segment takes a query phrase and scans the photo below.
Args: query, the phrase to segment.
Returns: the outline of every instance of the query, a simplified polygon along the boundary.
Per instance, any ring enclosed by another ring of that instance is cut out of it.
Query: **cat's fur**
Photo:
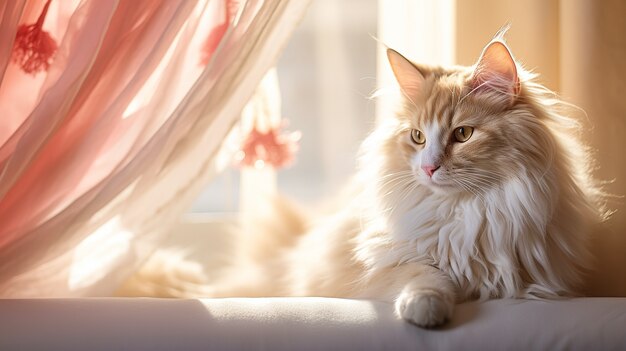
[[[517,65],[500,36],[486,47],[477,64],[472,67],[430,67],[413,64],[392,49],[388,51],[389,60],[404,95],[404,104],[396,115],[386,119],[362,144],[359,169],[344,203],[334,212],[299,233],[288,233],[284,230],[262,230],[244,235],[236,265],[226,271],[224,278],[201,290],[208,296],[323,296],[379,299],[394,302],[397,315],[417,325],[427,327],[439,325],[450,317],[455,303],[469,299],[555,297],[574,294],[590,257],[586,247],[589,224],[600,216],[599,193],[589,176],[589,156],[578,136],[578,123],[563,114],[562,105],[555,95],[534,81],[534,76]],[[454,141],[454,129],[469,125],[475,129],[469,140],[463,143]],[[410,129],[418,129],[425,134],[426,144],[419,145],[412,141]],[[441,166],[429,177],[421,167],[429,165]]]

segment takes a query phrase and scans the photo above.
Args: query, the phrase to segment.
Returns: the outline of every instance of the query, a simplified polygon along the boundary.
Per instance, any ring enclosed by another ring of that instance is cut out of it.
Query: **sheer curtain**
[[[478,57],[483,47],[502,25],[510,22],[511,28],[506,37],[517,59],[521,60],[524,66],[541,74],[539,78],[546,86],[560,94],[565,100],[582,108],[587,114],[579,116],[585,127],[583,137],[594,148],[598,165],[595,175],[600,180],[608,181],[605,188],[610,194],[626,196],[626,166],[623,160],[623,136],[626,132],[626,101],[621,96],[626,89],[626,23],[623,19],[626,4],[622,1],[555,0],[531,0],[522,2],[513,0],[484,0],[468,1],[446,0],[434,2],[426,0],[401,0],[392,3],[379,0],[380,23],[379,36],[382,42],[407,54],[411,58],[420,62],[472,65]],[[623,199],[612,198],[607,205],[617,212],[591,235],[597,260],[593,271],[589,275],[588,294],[604,296],[626,296],[626,204]],[[379,82],[384,87],[386,82],[392,79],[382,48],[379,52]],[[383,99],[382,104],[378,106],[379,117],[388,110],[390,102]]]
[[[43,27],[59,44],[48,71],[28,75],[10,60],[18,24],[36,22],[46,1],[14,0],[0,3],[0,201],[0,296],[99,296],[111,294],[118,284],[146,257],[217,169],[216,156],[226,135],[236,121],[244,104],[276,57],[306,8],[307,1],[119,0],[52,1]]]

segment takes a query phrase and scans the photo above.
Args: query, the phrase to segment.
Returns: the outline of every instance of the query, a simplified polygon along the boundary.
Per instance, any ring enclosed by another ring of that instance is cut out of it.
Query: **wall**
[[[626,91],[626,23],[623,18],[626,13],[626,1],[597,1],[572,0],[561,2],[561,77],[562,93],[588,113],[590,127],[586,135],[595,150],[599,167],[596,173],[597,178],[613,182],[605,186],[609,193],[621,196],[626,195],[626,164],[625,160],[626,112],[626,100],[623,95]],[[599,227],[594,240],[594,246],[598,260],[595,273],[591,275],[589,292],[598,295],[617,295],[626,296],[626,213],[625,198],[616,198],[609,202],[609,206],[617,212],[603,225]]]

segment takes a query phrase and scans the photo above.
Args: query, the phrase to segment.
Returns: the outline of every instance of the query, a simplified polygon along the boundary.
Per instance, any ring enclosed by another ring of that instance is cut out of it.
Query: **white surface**
[[[379,302],[318,298],[168,300],[163,299],[90,299],[0,300],[0,350],[182,350],[241,350],[254,349],[277,350],[461,350],[622,350],[626,348],[626,298],[589,298],[546,302],[542,301],[500,300],[459,305],[451,323],[438,330],[425,330],[395,319],[390,305]]]

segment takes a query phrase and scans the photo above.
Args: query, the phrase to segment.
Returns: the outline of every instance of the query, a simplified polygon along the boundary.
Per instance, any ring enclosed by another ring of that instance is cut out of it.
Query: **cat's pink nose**
[[[433,173],[439,168],[439,166],[429,165],[424,165],[420,168],[422,168],[426,174],[430,177],[432,177]]]

